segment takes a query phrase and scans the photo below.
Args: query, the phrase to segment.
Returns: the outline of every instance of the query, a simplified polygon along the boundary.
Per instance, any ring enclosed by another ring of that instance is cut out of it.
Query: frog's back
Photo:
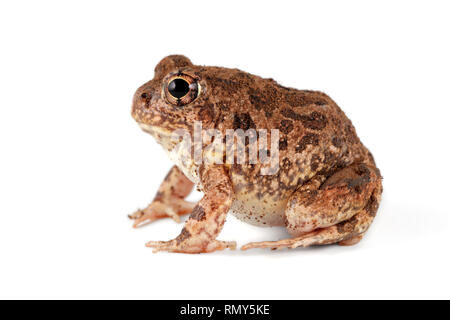
[[[364,162],[373,163],[370,153],[361,143],[351,122],[333,100],[324,93],[315,91],[303,91],[281,86],[271,79],[264,79],[257,77],[246,90],[247,94],[241,97],[241,103],[238,108],[233,109],[228,113],[229,123],[223,122],[224,126],[230,126],[234,129],[268,129],[269,141],[268,146],[270,150],[270,129],[279,129],[279,170],[273,175],[261,175],[261,164],[234,164],[230,166],[230,176],[235,190],[236,198],[232,210],[237,217],[247,222],[258,225],[284,225],[283,214],[288,199],[296,189],[316,175],[329,176],[338,170],[355,162]]]

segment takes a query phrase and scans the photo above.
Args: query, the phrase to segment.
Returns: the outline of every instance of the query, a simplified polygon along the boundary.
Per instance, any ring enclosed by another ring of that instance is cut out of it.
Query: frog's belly
[[[239,194],[235,194],[235,199],[231,208],[231,213],[239,219],[250,224],[260,226],[284,226],[284,212],[287,204],[287,200],[274,200],[269,197],[266,199],[260,199],[246,195],[245,193]]]

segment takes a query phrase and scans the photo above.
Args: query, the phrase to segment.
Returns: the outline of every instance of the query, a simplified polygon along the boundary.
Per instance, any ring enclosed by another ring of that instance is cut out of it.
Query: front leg
[[[180,223],[180,219],[179,215],[190,213],[196,204],[184,200],[192,190],[194,185],[182,172],[178,167],[173,166],[161,184],[155,197],[151,203],[145,209],[137,211],[129,216],[129,218],[135,220],[133,225],[135,228],[162,218],[169,217]]]
[[[237,243],[215,240],[225,223],[226,215],[231,206],[233,198],[233,194],[231,182],[223,166],[213,166],[200,169],[200,176],[205,194],[204,196],[195,207],[180,234],[177,238],[169,241],[153,241],[146,243],[147,247],[154,247],[154,252],[163,251],[186,253],[200,253],[211,252],[228,248],[235,249]]]

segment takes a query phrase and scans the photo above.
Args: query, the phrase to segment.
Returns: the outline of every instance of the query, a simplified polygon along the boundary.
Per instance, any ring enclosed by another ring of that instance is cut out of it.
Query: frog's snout
[[[131,112],[133,117],[136,121],[140,122],[141,119],[143,115],[147,114],[151,107],[151,103],[152,95],[149,91],[143,91],[139,92],[139,90],[135,95],[133,100],[132,107],[132,112]]]
[[[152,97],[151,93],[147,92],[144,92],[140,94],[135,104],[139,108],[144,109],[148,109],[150,106],[151,99]]]

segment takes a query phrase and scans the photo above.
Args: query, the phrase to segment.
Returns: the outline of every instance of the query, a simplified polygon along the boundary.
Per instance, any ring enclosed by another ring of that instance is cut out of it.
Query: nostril
[[[145,108],[149,108],[151,98],[151,94],[149,93],[144,92],[144,93],[140,94],[142,95],[140,96]]]

